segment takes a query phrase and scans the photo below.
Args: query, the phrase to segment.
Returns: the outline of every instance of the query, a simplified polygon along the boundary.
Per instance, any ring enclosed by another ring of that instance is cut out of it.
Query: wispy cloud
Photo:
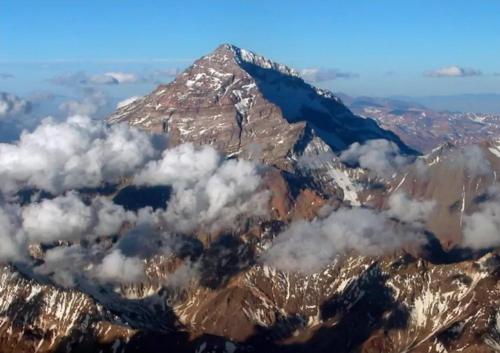
[[[424,72],[424,76],[429,77],[443,78],[444,77],[467,77],[480,76],[483,74],[480,70],[472,68],[466,68],[454,65],[453,66],[445,67],[437,69]]]
[[[101,74],[88,75],[84,72],[78,72],[72,73],[59,75],[52,78],[48,80],[54,84],[67,86],[90,85],[112,85],[132,83],[136,83],[139,79],[135,74],[123,72],[108,72]]]
[[[0,73],[0,79],[7,79],[14,78],[14,75],[7,73]]]
[[[56,85],[69,86],[86,86],[109,85],[135,84],[142,83],[157,83],[161,81],[165,78],[171,78],[176,76],[180,72],[180,68],[166,68],[168,69],[156,70],[150,73],[142,74],[134,73],[130,72],[114,71],[96,74],[89,74],[82,71],[62,74],[49,79],[50,82]]]
[[[334,80],[339,79],[347,79],[358,78],[359,76],[358,74],[349,72],[345,72],[337,69],[325,68],[306,68],[299,71],[301,75],[306,81],[315,82],[322,82]]]

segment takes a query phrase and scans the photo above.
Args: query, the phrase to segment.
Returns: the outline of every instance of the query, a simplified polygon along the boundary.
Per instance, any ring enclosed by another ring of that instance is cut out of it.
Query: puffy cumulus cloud
[[[445,67],[433,70],[426,71],[423,76],[440,78],[447,77],[464,77],[479,76],[483,73],[479,70],[471,68],[466,68],[454,65],[454,66]]]
[[[264,263],[285,271],[308,273],[314,273],[324,268],[332,261],[335,256],[353,251],[360,254],[372,256],[379,255],[399,249],[408,244],[422,243],[426,240],[423,235],[423,226],[434,204],[428,201],[420,202],[411,200],[404,196],[396,196],[391,200],[389,211],[378,211],[359,207],[350,209],[344,208],[333,212],[327,209],[320,213],[322,217],[309,221],[301,221],[293,222],[287,230],[277,236],[270,248],[262,254],[261,259]]]
[[[44,119],[38,127],[32,132],[23,132],[19,141],[13,144],[0,144],[0,178],[2,182],[0,189],[6,192],[14,192],[24,187],[32,187],[54,193],[60,193],[66,190],[88,187],[97,187],[105,183],[116,183],[124,177],[132,175],[137,169],[142,167],[157,154],[153,139],[148,134],[124,125],[118,125],[106,126],[103,122],[95,121],[83,116],[73,116],[66,121],[58,123],[51,119]]]
[[[398,192],[390,196],[388,203],[389,208],[387,211],[388,216],[407,223],[425,223],[436,205],[435,200],[428,200],[418,201],[411,198],[405,193],[401,192]]]
[[[4,92],[0,92],[0,120],[8,117],[26,114],[28,114],[31,112],[32,106],[30,102],[26,100],[22,99],[15,95]]]
[[[173,185],[180,188],[184,188],[193,187],[200,179],[206,179],[216,171],[221,162],[221,157],[216,150],[208,146],[203,146],[197,149],[193,144],[187,143],[168,150],[164,151],[161,159],[149,162],[134,178],[134,184],[151,186],[160,185]]]
[[[142,98],[138,96],[132,96],[117,103],[116,108],[117,109],[119,109],[129,105],[134,102]]]
[[[342,161],[350,165],[358,165],[373,172],[378,176],[383,177],[389,177],[401,168],[410,164],[412,160],[408,157],[401,154],[398,146],[391,141],[380,139],[375,140],[370,140],[363,144],[358,143],[354,143],[346,150],[341,153],[340,157]]]
[[[17,205],[5,204],[4,205],[0,199],[0,263],[10,261],[16,261],[21,260],[24,254],[24,250],[26,243],[25,235],[22,231],[21,222],[21,208]]]
[[[58,240],[77,240],[90,228],[91,218],[92,218],[91,211],[74,193],[69,193],[68,195],[59,197],[52,200],[45,200],[39,203],[31,204],[23,209],[23,227],[26,231],[29,238],[35,242],[49,243]]]
[[[126,257],[120,250],[115,249],[104,257],[101,263],[95,268],[95,274],[98,279],[104,282],[117,283],[135,283],[145,279],[145,262],[135,257]]]
[[[470,176],[477,176],[486,175],[490,174],[492,170],[491,165],[484,152],[479,146],[475,145],[471,145],[451,152],[446,162],[450,165],[450,168],[461,169],[465,170]]]
[[[112,201],[103,197],[96,197],[90,206],[93,212],[93,217],[94,221],[91,233],[97,236],[105,236],[117,233],[124,224],[131,223],[141,222],[140,213],[138,214],[125,210],[122,206],[114,204]],[[151,213],[150,209],[146,209],[146,213]]]
[[[473,213],[474,214],[464,216],[463,220],[464,224],[463,229],[463,238],[462,245],[474,249],[483,249],[491,247],[495,247],[500,245],[500,187],[497,185],[490,188],[487,193],[487,201],[480,204],[478,211]]]
[[[25,131],[14,144],[0,144],[0,189],[11,202],[15,202],[17,192],[24,189],[35,189],[49,192],[45,199],[33,198],[28,205],[1,204],[0,215],[0,261],[15,261],[27,252],[28,245],[33,243],[52,244],[62,241],[74,244],[80,241],[125,232],[111,252],[103,245],[98,245],[84,241],[82,246],[60,246],[47,250],[44,263],[35,268],[36,273],[49,277],[59,285],[70,287],[77,285],[79,277],[96,278],[103,282],[134,282],[144,279],[144,260],[157,253],[200,253],[199,244],[179,237],[176,233],[193,231],[199,227],[207,231],[238,228],[243,218],[265,215],[268,203],[268,192],[262,189],[258,167],[250,162],[224,159],[212,147],[195,147],[189,143],[169,150],[157,145],[154,137],[126,125],[107,125],[100,121],[92,121],[89,117],[76,115],[61,123],[47,118],[32,132]],[[172,196],[164,208],[154,209],[147,207],[131,212],[103,197],[93,197],[74,190],[98,187],[106,183],[117,183],[128,177],[135,185],[168,186]],[[172,278],[172,283],[183,282],[182,278],[196,271],[196,265],[191,265]]]
[[[213,231],[223,228],[232,226],[239,216],[259,216],[265,214],[268,197],[268,192],[258,190],[261,183],[261,178],[255,165],[251,162],[240,160],[222,160],[219,154],[211,147],[196,148],[191,144],[185,144],[164,152],[161,160],[150,162],[134,179],[134,185],[170,185],[173,189],[172,195],[165,212],[163,216],[168,224],[178,231],[189,232],[200,226],[204,226]]]
[[[110,235],[115,234],[126,221],[133,222],[134,218],[133,214],[124,210],[123,207],[114,204],[110,201],[101,197],[95,198],[91,205],[86,205],[75,192],[70,192],[63,196],[59,196],[53,199],[46,199],[40,202],[30,204],[22,210],[23,228],[30,241],[38,243],[50,243],[59,240],[79,240],[84,237]]]
[[[334,80],[339,79],[347,79],[358,78],[359,76],[358,74],[347,72],[343,72],[339,70],[334,69],[322,68],[305,68],[300,71],[300,75],[307,81],[316,82],[321,82]]]

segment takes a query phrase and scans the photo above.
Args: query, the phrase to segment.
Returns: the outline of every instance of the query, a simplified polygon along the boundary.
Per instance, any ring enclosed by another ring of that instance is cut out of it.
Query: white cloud
[[[500,187],[497,185],[488,190],[487,197],[489,197],[487,201],[479,205],[479,210],[471,215],[466,215],[464,218],[463,239],[462,245],[468,247],[475,249],[482,249],[492,247],[500,246]]]
[[[5,118],[18,115],[27,114],[31,112],[31,104],[29,101],[22,99],[15,95],[3,92],[0,92],[0,120]]]
[[[142,171],[137,174],[134,179],[134,183],[138,185],[173,185],[181,187],[189,187],[194,185],[201,179],[205,179],[212,175],[221,163],[221,157],[214,149],[208,146],[197,148],[194,145],[187,143],[174,148],[164,151],[160,160],[149,162]]]
[[[358,74],[347,72],[343,72],[339,70],[334,69],[318,68],[305,68],[300,71],[300,75],[307,81],[316,82],[321,82],[334,80],[339,79],[345,79],[358,78],[359,76]]]
[[[29,239],[33,242],[50,243],[59,240],[79,240],[85,237],[91,237],[109,235],[115,234],[126,221],[133,222],[135,217],[131,212],[127,212],[121,207],[102,197],[96,197],[90,205],[86,205],[75,192],[70,192],[63,196],[59,196],[53,199],[48,199],[30,204],[22,210],[23,228]]]
[[[14,204],[2,204],[0,199],[0,263],[7,261],[16,261],[21,259],[24,254],[24,248],[26,243],[24,234],[21,228],[21,222],[20,218],[21,210],[19,206]]]
[[[165,286],[173,288],[185,288],[193,281],[199,279],[201,262],[197,262],[193,263],[188,261],[181,265],[172,273],[170,273],[164,282]]]
[[[122,254],[120,250],[114,250],[104,257],[101,264],[100,263],[96,269],[96,277],[102,281],[114,283],[132,283],[139,282],[145,278],[145,266],[144,262],[137,258],[133,257],[127,257]]]
[[[448,66],[450,67],[445,67],[434,70],[431,70],[424,73],[425,76],[432,77],[439,77],[437,78],[446,77],[465,77],[478,76],[483,75],[481,71],[476,69],[459,67],[460,66]]]
[[[470,176],[474,176],[487,175],[491,173],[491,165],[482,149],[478,146],[474,145],[471,145],[452,152],[449,157],[447,161],[451,168],[455,168],[464,169]]]
[[[155,83],[155,84],[167,78],[171,78],[176,76],[182,71],[178,68],[166,68],[168,69],[156,70],[139,74],[137,73],[118,71],[114,71],[90,74],[82,71],[70,73],[62,74],[54,77],[49,80],[52,83],[57,85],[78,87],[79,86],[119,85],[128,84]]]
[[[118,84],[135,83],[140,80],[135,74],[122,72],[108,72],[103,74],[97,75],[93,75],[88,79],[89,83],[98,84]]]
[[[150,162],[134,179],[135,185],[169,185],[173,186],[173,192],[164,216],[169,225],[180,231],[191,231],[200,226],[213,230],[232,226],[239,216],[244,214],[248,217],[253,215],[257,216],[265,214],[268,197],[267,192],[257,192],[261,183],[261,179],[254,164],[250,162],[241,160],[234,160],[224,161],[212,147],[195,148],[192,144],[184,144],[164,152],[161,160]]]
[[[77,100],[71,100],[63,102],[59,105],[59,109],[67,115],[69,116],[78,115],[92,116],[96,114],[99,110],[107,105],[107,98],[103,92],[97,91],[91,89],[89,90],[85,90],[81,99]]]
[[[53,248],[46,251],[43,264],[35,267],[34,271],[39,274],[50,276],[55,283],[65,288],[72,288],[76,286],[76,278],[83,275],[88,262],[86,259],[86,255],[85,250],[78,245],[73,245],[69,246],[62,246]]]
[[[337,255],[353,252],[364,255],[375,256],[401,249],[405,245],[423,243],[423,225],[433,206],[432,202],[425,201],[421,203],[404,197],[394,197],[389,210],[380,212],[375,210],[357,207],[352,209],[344,208],[334,211],[326,209],[321,212],[322,216],[309,222],[304,220],[293,222],[286,231],[278,235],[269,249],[260,257],[264,263],[285,271],[308,273],[314,273],[326,267]],[[401,205],[407,213],[402,212]],[[398,221],[406,222],[399,225]],[[396,222],[391,219],[396,218]]]
[[[52,242],[56,240],[77,240],[90,228],[92,220],[92,210],[82,202],[75,193],[70,193],[66,195],[58,197],[52,200],[44,200],[39,203],[34,203],[24,208],[22,213],[23,219],[23,227],[31,241],[36,242]]]
[[[129,84],[144,81],[134,73],[130,73],[117,71],[95,74],[90,75],[82,71],[79,72],[63,74],[55,77],[49,80],[54,84],[68,86],[97,85],[108,85]]]
[[[411,158],[408,157],[401,154],[398,146],[394,143],[390,141],[382,139],[378,139],[376,140],[370,140],[362,145],[356,142],[350,145],[348,149],[342,152],[340,157],[342,161],[351,165],[358,165],[361,167],[369,170],[381,177],[389,177],[403,167],[407,165],[411,162]]]
[[[407,223],[413,223],[417,222],[423,224],[429,217],[436,204],[435,200],[429,200],[419,201],[412,199],[406,194],[401,192],[398,192],[390,196],[388,203],[389,208],[387,211],[388,216]]]
[[[129,176],[144,165],[157,154],[150,135],[125,125],[106,126],[104,122],[92,120],[83,116],[73,116],[64,122],[58,123],[51,119],[44,119],[38,127],[32,132],[23,132],[18,142],[14,144],[0,144],[0,177],[2,181],[0,188],[3,192],[14,191],[24,187],[33,187],[55,193],[60,193],[66,190],[88,187],[97,187],[105,183],[116,183],[124,177]]]

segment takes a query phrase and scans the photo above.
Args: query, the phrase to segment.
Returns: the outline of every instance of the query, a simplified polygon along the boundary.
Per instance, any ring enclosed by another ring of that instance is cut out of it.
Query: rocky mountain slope
[[[106,352],[155,352],[168,346],[175,352],[327,352],[333,350],[341,352],[495,352],[499,349],[500,328],[498,324],[499,286],[499,257],[489,254],[478,260],[447,264],[434,263],[403,254],[378,259],[355,256],[340,258],[323,271],[309,276],[282,272],[265,266],[254,265],[233,275],[229,282],[219,287],[193,282],[183,290],[170,292],[153,284],[146,285],[142,301],[143,311],[154,308],[160,318],[166,310],[173,312],[171,320],[164,321],[168,328],[149,329],[147,321],[131,326],[133,320],[114,316],[87,296],[77,291],[67,291],[53,287],[23,280],[5,270],[2,276],[1,319],[0,334],[3,352],[99,351]],[[132,297],[136,289],[124,286],[119,292],[123,298]],[[124,309],[131,304],[130,299],[121,303]],[[168,278],[169,272],[162,268],[161,276]],[[228,271],[229,267],[218,269]]]

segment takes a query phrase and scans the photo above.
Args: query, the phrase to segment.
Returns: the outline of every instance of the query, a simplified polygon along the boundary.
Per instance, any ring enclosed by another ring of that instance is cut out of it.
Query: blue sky
[[[297,68],[315,68],[354,74],[349,77],[316,82],[321,86],[355,95],[441,95],[465,93],[500,92],[500,62],[500,0],[343,0],[315,1],[241,0],[169,1],[161,0],[3,0],[0,5],[0,75],[0,90],[23,95],[39,90],[67,93],[67,88],[56,87],[49,79],[62,74],[81,72],[96,74],[111,71],[133,72],[141,74],[163,69],[182,68],[198,57],[211,51],[220,43],[229,42],[252,50]],[[145,93],[157,83],[113,87],[110,94],[121,96]]]

